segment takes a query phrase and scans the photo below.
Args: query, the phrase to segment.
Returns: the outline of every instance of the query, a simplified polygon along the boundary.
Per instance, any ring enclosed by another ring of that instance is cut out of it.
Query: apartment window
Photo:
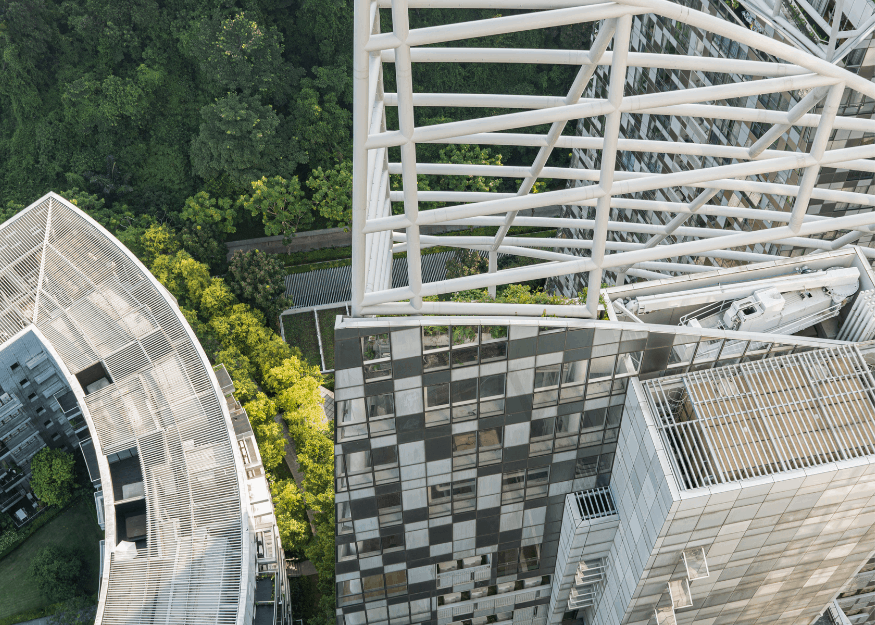
[[[530,500],[546,496],[549,489],[549,467],[540,467],[508,472],[503,474],[502,481],[502,505],[519,502],[524,500]]]
[[[29,386],[30,382],[25,378],[24,378],[19,381],[19,385],[23,388]]]
[[[366,576],[362,577],[362,586],[365,602],[385,599],[385,583],[383,574],[378,574],[376,575]]]
[[[336,458],[335,474],[337,478],[337,490],[353,489],[377,484],[388,483],[401,480],[398,467],[397,446],[393,445],[359,452],[352,452]]]
[[[34,393],[32,393],[28,395],[28,399],[29,401],[33,401],[38,396]]]
[[[20,366],[18,362],[15,362],[10,365],[11,372],[12,371],[16,371],[19,367]]]
[[[380,555],[381,551],[381,539],[378,537],[357,541],[357,548],[359,556],[363,558]]]
[[[338,442],[367,438],[369,431],[372,438],[390,434],[395,432],[394,406],[394,396],[391,392],[383,395],[341,401],[337,402],[338,428],[337,432]]]
[[[502,360],[506,359],[507,351],[508,326],[482,326],[481,331],[481,364]]]
[[[396,492],[383,495],[378,495],[376,498],[380,526],[383,527],[400,524],[402,521],[402,509],[401,492]]]
[[[436,572],[438,576],[447,573],[468,569],[472,569],[490,564],[490,555],[478,555],[456,560],[452,560],[436,564]],[[438,580],[438,588],[442,585]]]
[[[394,397],[393,392],[381,395],[366,398],[366,407],[371,437],[375,437],[383,435],[390,434],[395,432],[394,405]]]
[[[525,478],[526,470],[518,470],[504,473],[502,479],[502,505],[519,502],[524,500]]]
[[[516,575],[518,572],[518,567],[519,549],[517,548],[497,552],[496,558],[497,564],[497,576],[500,577],[510,575]]]
[[[362,580],[358,578],[337,583],[337,592],[338,600],[341,606],[350,605],[362,602]]]
[[[505,405],[506,373],[459,380],[448,383],[424,387],[425,422],[427,427],[436,426],[452,422],[460,422],[493,415],[503,414]]]
[[[364,400],[360,398],[357,399],[338,401],[336,405],[336,418],[338,419],[337,438],[338,442],[348,441],[367,437],[368,433]]]
[[[365,602],[376,601],[397,596],[405,595],[407,592],[407,584],[406,571],[403,570],[394,572],[363,577],[361,580]]]
[[[404,545],[404,534],[400,533],[387,536],[379,537],[375,537],[357,541],[356,545],[359,558],[365,558],[379,555],[382,553],[389,553],[403,549]]]
[[[476,446],[477,432],[466,432],[468,433],[457,434],[453,436],[452,444],[453,458],[453,470],[460,470],[476,466],[477,462],[476,457]]]
[[[423,353],[423,370],[427,372],[445,369],[463,367],[505,359],[507,350],[507,326],[424,326],[422,335]]]
[[[532,421],[529,436],[529,455],[538,456],[555,452],[566,451],[570,449],[576,449],[578,445],[578,440],[577,436],[580,430],[580,421],[581,413],[575,413],[542,419]],[[601,433],[601,427],[597,432]]]
[[[338,556],[338,561],[345,561],[355,559],[358,557],[357,554],[356,543],[354,542],[338,545],[337,550]]]
[[[541,545],[529,545],[521,548],[520,553],[520,572],[523,573],[533,571],[538,569],[540,565],[540,557]]]
[[[371,335],[362,337],[362,349],[364,380],[371,381],[392,377],[391,346],[390,333],[382,333],[384,334]]]
[[[478,433],[478,451],[479,455],[478,466],[482,466],[495,463],[501,461],[502,453],[503,427],[480,430]]]
[[[498,577],[533,571],[538,569],[540,565],[540,557],[541,545],[531,545],[522,547],[518,549],[516,548],[498,552],[497,557],[497,575]]]
[[[578,458],[575,465],[575,479],[590,477],[597,474],[598,459],[598,455],[591,456],[582,458]]]
[[[432,518],[470,511],[476,508],[476,478],[429,486],[428,491],[429,515]]]
[[[586,390],[587,374],[590,361],[583,360],[561,364],[549,365],[536,369],[535,374],[533,405],[537,407],[554,405],[558,402],[565,403],[579,400],[583,398]],[[603,367],[608,365],[607,361],[602,362],[604,358],[595,358],[592,362],[601,361],[597,364]],[[611,361],[608,376],[613,372],[613,365]],[[615,359],[613,355],[608,359]]]
[[[353,532],[353,527],[351,509],[349,501],[337,503],[336,509],[338,529],[338,534],[343,534]]]
[[[530,425],[530,456],[536,456],[553,452],[553,443],[555,428],[555,417],[533,420]]]
[[[480,417],[485,417],[504,413],[505,401],[504,397],[506,390],[506,374],[502,374],[488,375],[481,378],[479,382],[480,408]]]
[[[451,384],[452,421],[463,421],[477,418],[477,394],[478,378],[470,378],[470,379],[454,381]]]
[[[426,426],[436,426],[450,422],[450,387],[449,383],[446,383],[425,387],[424,388],[425,422]]]

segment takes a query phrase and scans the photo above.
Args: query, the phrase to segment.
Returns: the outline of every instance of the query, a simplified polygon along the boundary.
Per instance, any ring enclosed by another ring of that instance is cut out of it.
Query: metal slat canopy
[[[4,296],[0,305],[0,345],[25,327],[33,329],[62,366],[79,403],[95,444],[106,511],[106,550],[96,623],[123,625],[161,623],[243,624],[247,619],[246,600],[251,556],[246,506],[242,498],[243,466],[226,405],[208,360],[171,296],[127,249],[86,214],[52,192],[0,226],[0,279]],[[117,532],[112,483],[107,456],[136,447],[145,489],[147,540],[133,553],[116,552]],[[86,395],[75,374],[100,362],[111,379],[109,384]]]
[[[651,406],[658,417],[657,428],[682,481],[681,486],[689,489],[753,478],[875,454],[875,380],[857,346],[840,346],[692,372],[678,376],[644,382]]]

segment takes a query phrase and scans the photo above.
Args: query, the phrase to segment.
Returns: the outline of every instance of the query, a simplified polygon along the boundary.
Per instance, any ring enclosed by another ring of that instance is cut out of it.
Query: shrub
[[[5,531],[0,535],[0,553],[3,553],[4,551],[18,542],[20,535],[18,531],[13,528]]]
[[[78,594],[80,578],[83,566],[82,561],[76,553],[56,546],[46,546],[38,552],[31,562],[29,569],[29,575],[37,586],[40,591],[49,601],[56,602],[73,598]]]
[[[74,465],[75,461],[73,455],[59,449],[51,449],[47,447],[39,451],[31,461],[31,474],[30,485],[38,499],[49,505],[63,506],[70,501],[73,493],[75,476],[74,471]]]

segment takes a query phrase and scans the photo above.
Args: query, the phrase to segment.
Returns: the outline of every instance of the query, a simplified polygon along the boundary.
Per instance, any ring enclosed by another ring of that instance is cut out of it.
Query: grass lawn
[[[334,369],[334,329],[335,319],[337,315],[346,315],[346,307],[341,307],[318,311],[320,331],[325,359],[326,370],[330,370]]]
[[[286,341],[292,346],[298,347],[309,364],[321,367],[321,358],[313,311],[282,316]]]
[[[93,498],[82,497],[68,509],[38,530],[19,547],[0,561],[0,619],[27,611],[41,608],[49,604],[29,580],[28,569],[32,558],[43,546],[54,545],[77,550],[85,564],[83,583],[85,593],[94,594],[98,589],[99,559],[99,541],[103,539],[103,532],[97,523]]]

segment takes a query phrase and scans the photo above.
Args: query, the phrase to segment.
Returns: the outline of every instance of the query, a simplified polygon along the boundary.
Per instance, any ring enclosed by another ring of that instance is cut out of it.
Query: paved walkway
[[[22,622],[16,625],[48,625],[50,617],[43,617],[36,619],[28,621]]]

